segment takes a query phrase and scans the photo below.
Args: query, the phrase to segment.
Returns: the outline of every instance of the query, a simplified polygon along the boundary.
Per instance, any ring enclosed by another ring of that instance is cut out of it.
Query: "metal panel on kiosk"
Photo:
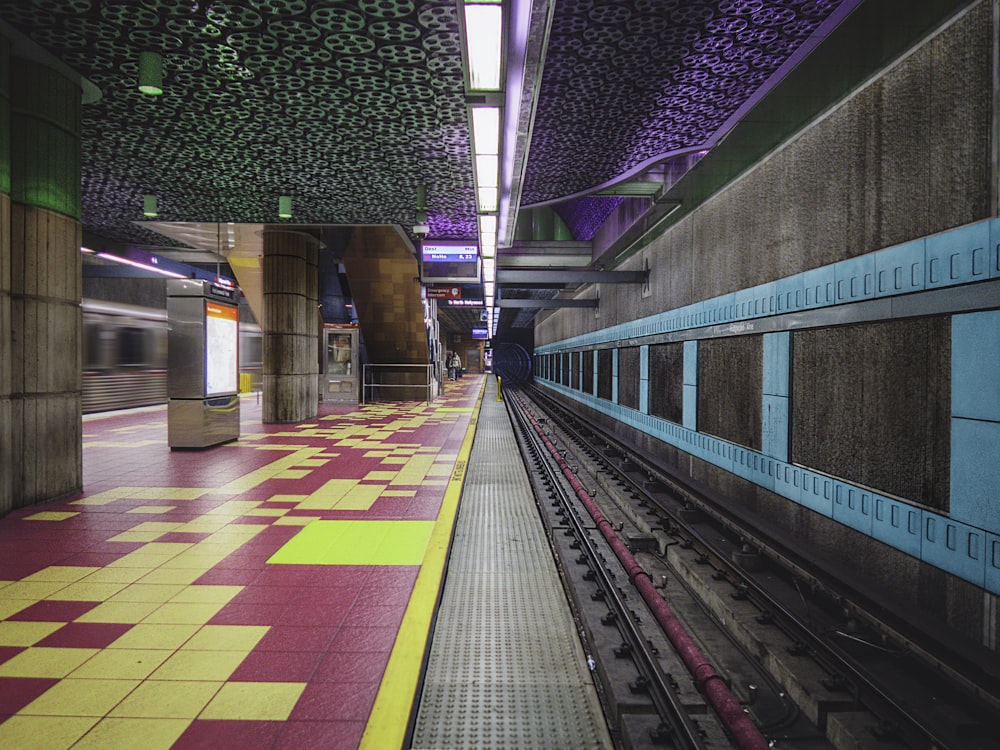
[[[239,320],[237,290],[233,287],[201,280],[168,280],[167,285],[168,344],[168,443],[171,448],[203,448],[239,439],[240,428],[238,338]]]
[[[361,370],[359,362],[359,330],[357,326],[351,325],[325,324],[323,332],[324,360],[321,364],[320,383],[321,400],[325,403],[347,403],[354,404],[359,402],[359,386]]]

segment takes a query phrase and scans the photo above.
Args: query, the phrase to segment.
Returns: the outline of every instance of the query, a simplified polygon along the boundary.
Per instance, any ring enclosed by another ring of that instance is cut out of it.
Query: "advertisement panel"
[[[238,309],[233,306],[221,304],[205,300],[205,393],[207,397],[230,394],[238,393]]]

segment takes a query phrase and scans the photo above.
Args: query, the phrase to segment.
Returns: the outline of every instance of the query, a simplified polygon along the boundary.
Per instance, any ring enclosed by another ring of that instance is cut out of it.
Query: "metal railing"
[[[362,404],[374,400],[380,389],[426,389],[426,403],[431,404],[434,398],[433,387],[437,382],[433,375],[433,364],[363,364]],[[409,374],[421,377],[417,382],[399,382],[406,379]],[[388,375],[389,382],[385,382]]]

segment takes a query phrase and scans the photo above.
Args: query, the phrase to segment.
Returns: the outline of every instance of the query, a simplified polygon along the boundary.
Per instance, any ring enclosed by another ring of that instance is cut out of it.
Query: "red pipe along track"
[[[648,575],[636,561],[626,546],[615,533],[611,524],[603,515],[553,444],[546,436],[533,416],[526,412],[528,418],[575,491],[627,572],[629,579],[640,593],[694,678],[696,684],[713,707],[741,750],[767,750],[770,745],[744,711],[740,703],[727,688],[723,679],[715,670],[657,591]],[[523,409],[524,403],[518,396],[518,401]]]

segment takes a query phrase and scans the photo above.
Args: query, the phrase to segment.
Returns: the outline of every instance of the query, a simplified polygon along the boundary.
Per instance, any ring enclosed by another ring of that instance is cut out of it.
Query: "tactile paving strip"
[[[448,573],[434,634],[411,748],[608,748],[612,745],[578,636],[534,501],[505,408],[496,398],[496,383],[491,379],[485,394],[458,517]]]

